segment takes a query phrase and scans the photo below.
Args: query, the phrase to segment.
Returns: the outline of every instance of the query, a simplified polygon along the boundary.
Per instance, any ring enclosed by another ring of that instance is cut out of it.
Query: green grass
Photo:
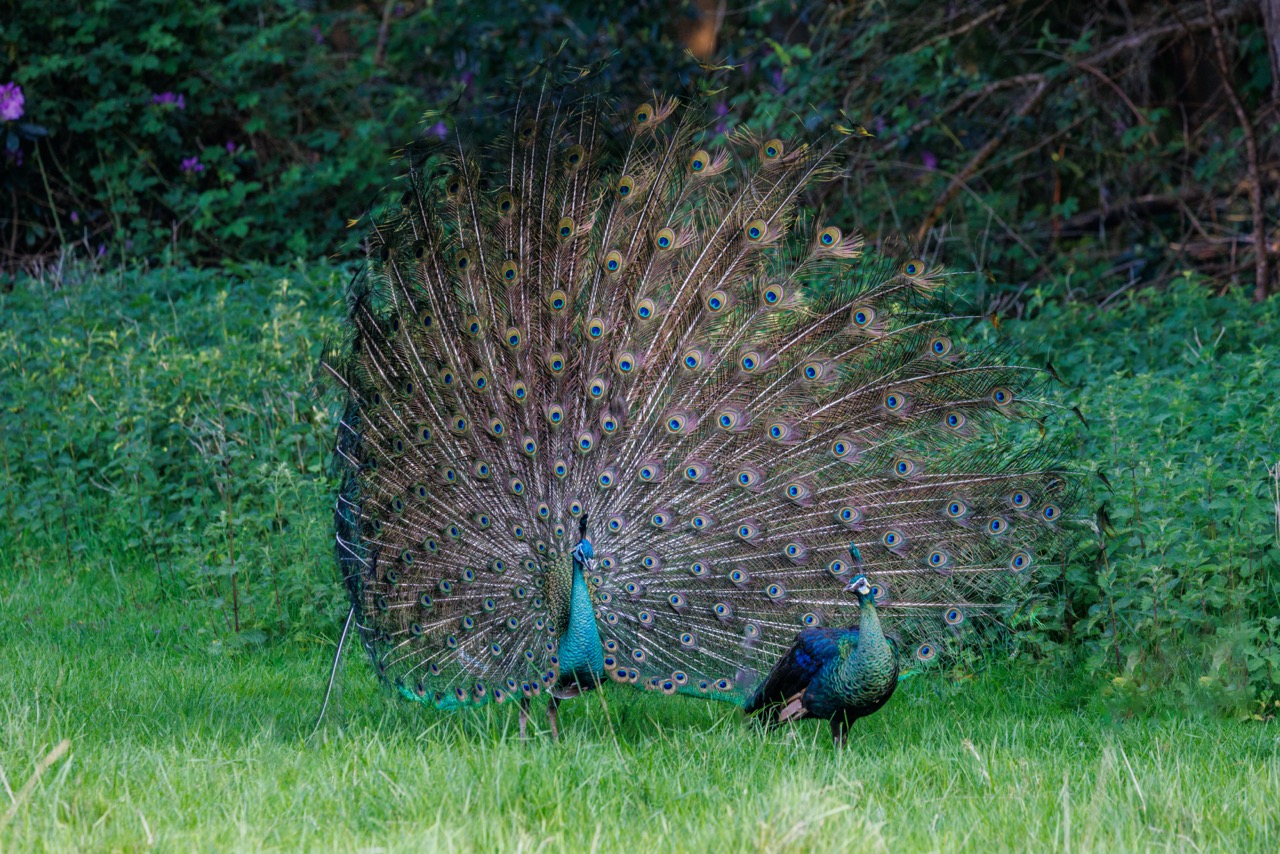
[[[517,740],[512,707],[436,714],[381,692],[359,651],[347,655],[340,705],[316,738],[309,739],[332,647],[328,642],[285,641],[241,656],[218,655],[197,639],[180,608],[149,605],[141,588],[98,566],[73,574],[47,567],[4,576],[0,589],[0,763],[17,803],[0,802],[0,847],[4,850],[436,850],[644,850],[804,850],[850,845],[859,850],[1018,850],[1275,849],[1280,843],[1280,755],[1274,728],[1219,719],[1151,718],[1110,721],[1080,692],[1078,675],[1020,668],[953,683],[936,676],[907,681],[884,711],[858,724],[846,751],[835,752],[825,727],[813,722],[765,736],[743,722],[735,709],[694,699],[654,697],[616,686],[564,706],[562,742]],[[64,738],[70,746],[28,789],[35,768]]]

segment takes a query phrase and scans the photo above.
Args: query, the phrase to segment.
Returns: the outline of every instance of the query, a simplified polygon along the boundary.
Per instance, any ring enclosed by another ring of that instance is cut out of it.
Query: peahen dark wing
[[[801,631],[792,646],[777,662],[764,680],[747,701],[744,708],[747,714],[758,713],[771,706],[785,703],[788,699],[805,690],[827,662],[837,657],[839,640],[843,639],[856,644],[858,633],[856,628],[846,629],[818,628]]]

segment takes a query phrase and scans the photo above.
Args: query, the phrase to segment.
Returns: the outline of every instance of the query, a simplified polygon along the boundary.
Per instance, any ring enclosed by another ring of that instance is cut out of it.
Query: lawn
[[[1106,312],[1051,308],[1014,331],[1050,354],[1092,422],[1079,451],[1082,467],[1110,471],[1114,490],[1095,484],[1116,526],[1106,567],[1085,547],[1055,582],[1072,603],[1044,610],[1016,661],[906,680],[886,709],[859,723],[842,752],[818,722],[762,734],[733,708],[684,697],[661,698],[616,685],[563,706],[561,743],[551,743],[539,710],[536,737],[522,744],[511,706],[441,714],[398,699],[380,687],[357,645],[347,650],[337,698],[324,725],[312,735],[342,608],[333,578],[324,454],[332,429],[323,405],[304,394],[321,340],[332,334],[342,270],[317,268],[236,273],[166,271],[22,286],[0,299],[0,464],[0,772],[0,850],[816,850],[1278,850],[1280,842],[1280,743],[1270,712],[1277,581],[1275,516],[1267,471],[1280,438],[1275,308],[1209,297],[1193,285],[1157,298],[1138,297]]]
[[[6,615],[0,634],[0,757],[11,800],[0,822],[0,844],[6,850],[262,850],[351,849],[794,850],[851,846],[859,850],[1194,849],[1274,850],[1280,843],[1280,748],[1274,728],[1212,718],[1109,719],[1081,695],[1076,675],[1022,667],[955,682],[932,678],[908,680],[884,711],[860,723],[845,750],[837,752],[818,722],[767,735],[745,725],[736,709],[689,698],[658,698],[615,686],[565,706],[559,745],[543,730],[527,744],[518,741],[513,708],[492,707],[469,713],[432,713],[379,691],[359,651],[347,656],[339,704],[316,736],[310,737],[332,647],[322,642],[287,642],[241,657],[211,655],[196,645],[181,610],[146,605],[138,588],[117,575],[49,569],[5,577],[0,593]],[[65,739],[66,751],[45,763]]]

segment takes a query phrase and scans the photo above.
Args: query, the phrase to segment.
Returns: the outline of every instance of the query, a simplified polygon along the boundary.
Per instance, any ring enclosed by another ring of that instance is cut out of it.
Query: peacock
[[[834,656],[876,654],[876,679],[945,658],[1002,621],[1029,594],[1035,564],[1059,553],[1073,482],[1027,427],[1042,416],[1048,374],[996,344],[963,345],[962,335],[982,317],[956,317],[943,298],[944,270],[905,253],[869,250],[854,229],[825,222],[801,200],[809,188],[840,175],[853,133],[839,127],[811,142],[742,128],[724,138],[708,126],[705,98],[657,96],[623,107],[584,79],[566,85],[528,84],[485,141],[469,143],[463,122],[404,151],[402,182],[370,216],[366,261],[346,292],[346,335],[321,360],[344,399],[334,457],[343,475],[335,509],[337,558],[356,627],[378,673],[405,698],[440,708],[517,704],[523,736],[530,702],[545,693],[554,737],[558,702],[608,681],[762,708],[789,701],[796,683],[785,662],[861,620],[861,633],[837,634]]]

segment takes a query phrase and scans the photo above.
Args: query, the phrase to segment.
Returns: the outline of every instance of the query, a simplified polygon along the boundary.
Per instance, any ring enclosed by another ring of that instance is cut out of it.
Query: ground
[[[242,655],[214,654],[193,641],[178,609],[152,605],[117,574],[94,567],[70,577],[57,569],[0,580],[0,762],[7,784],[0,850],[72,850],[814,850],[851,846],[857,850],[1275,850],[1280,843],[1280,756],[1275,728],[1215,718],[1112,718],[1078,691],[1076,675],[1029,666],[1002,668],[959,681],[936,675],[907,681],[884,711],[857,724],[844,751],[834,751],[826,725],[815,721],[765,735],[744,722],[736,708],[683,697],[657,697],[619,686],[564,704],[562,742],[550,742],[542,714],[536,739],[519,742],[514,707],[437,714],[380,690],[359,648],[348,650],[339,702],[313,737],[332,641],[284,641]]]

